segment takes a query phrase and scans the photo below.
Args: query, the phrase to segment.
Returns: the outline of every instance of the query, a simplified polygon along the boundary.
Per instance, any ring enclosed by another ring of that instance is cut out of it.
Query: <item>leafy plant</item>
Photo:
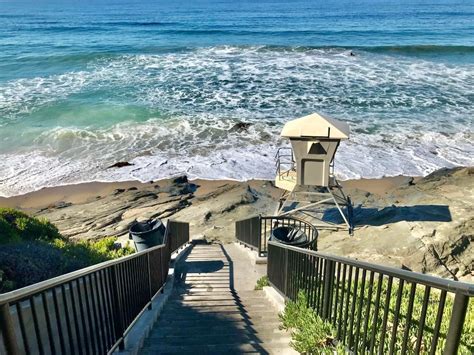
[[[55,239],[63,239],[58,230],[55,226],[45,219],[32,217],[20,211],[9,208],[0,208],[0,244],[5,243],[16,242],[30,240],[38,240],[51,241]]]
[[[91,240],[76,242],[69,242],[59,239],[54,240],[52,244],[53,246],[61,251],[63,255],[61,268],[66,272],[69,272],[75,270],[102,262],[134,253],[134,249],[128,246],[123,247],[116,247],[116,237],[108,237],[97,240]]]
[[[343,276],[340,281],[335,280],[332,286],[332,296],[330,308],[331,320],[337,331],[336,335],[340,342],[353,349],[369,349],[373,347],[376,352],[388,353],[393,339],[393,352],[401,353],[406,333],[407,339],[405,354],[427,354],[431,351],[442,294],[440,290],[431,287],[425,314],[425,319],[422,330],[422,337],[419,350],[417,350],[417,342],[425,295],[425,286],[419,284],[414,286],[410,283],[402,283],[398,280],[393,280],[390,288],[387,276],[380,279],[380,292],[377,292],[379,279],[374,277],[373,287],[369,287],[368,278],[361,279],[348,281],[349,277]],[[323,295],[321,278],[301,273],[297,275],[293,274],[290,283],[297,290],[311,291],[310,306],[321,311]],[[458,354],[474,354],[474,299],[471,299],[467,310],[458,350]],[[445,299],[436,347],[436,353],[441,352],[445,347],[454,299],[454,295],[448,291]],[[410,293],[413,292],[413,303],[410,307]],[[385,304],[389,307],[385,313]],[[400,299],[399,308],[396,302]]]
[[[96,240],[72,242],[61,236],[56,227],[47,220],[31,217],[24,213],[13,209],[0,208],[0,293],[6,292],[35,283],[104,261],[124,256],[133,253],[134,249],[128,246],[123,248],[116,244],[116,238],[108,237]]]
[[[269,286],[269,280],[267,275],[266,275],[264,276],[263,276],[259,279],[258,279],[255,287],[254,290],[262,290],[264,286]]]
[[[284,312],[279,316],[282,323],[282,329],[291,331],[292,337],[291,345],[297,351],[302,354],[332,354],[335,352],[338,354],[343,354],[346,352],[343,346],[335,340],[336,331],[329,322],[324,321],[321,317],[318,316],[312,308],[308,306],[308,298],[304,292],[300,291],[297,296],[296,301],[288,301],[285,308]]]

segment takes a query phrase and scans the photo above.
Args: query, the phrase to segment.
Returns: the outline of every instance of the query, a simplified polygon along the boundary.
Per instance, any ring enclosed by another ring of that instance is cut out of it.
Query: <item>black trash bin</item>
[[[298,247],[307,248],[312,246],[316,241],[316,237],[314,240],[310,240],[305,232],[300,229],[290,226],[280,226],[282,227],[277,227],[273,229],[271,233],[270,240],[278,242],[284,244]]]
[[[165,229],[163,224],[160,219],[156,219],[143,222],[137,222],[133,223],[129,230],[129,239],[133,239],[137,252],[139,252],[155,246],[160,245],[164,243]]]

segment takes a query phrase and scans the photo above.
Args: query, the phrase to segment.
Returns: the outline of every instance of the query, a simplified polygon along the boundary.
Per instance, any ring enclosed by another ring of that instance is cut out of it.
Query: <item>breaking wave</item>
[[[245,179],[273,177],[273,158],[276,148],[283,143],[278,135],[285,121],[318,110],[349,122],[352,130],[352,139],[342,145],[336,163],[336,171],[341,178],[376,177],[401,174],[424,175],[442,166],[474,165],[474,65],[469,63],[455,65],[413,57],[393,56],[391,52],[472,51],[472,47],[422,46],[354,48],[326,47],[220,46],[164,52],[157,54],[85,56],[82,70],[55,75],[0,82],[0,195],[15,195],[47,186],[95,180],[108,181],[135,179],[146,181],[185,172],[192,177]],[[106,169],[118,160],[127,160],[135,165],[119,169]],[[250,123],[249,129],[233,129],[238,122]]]

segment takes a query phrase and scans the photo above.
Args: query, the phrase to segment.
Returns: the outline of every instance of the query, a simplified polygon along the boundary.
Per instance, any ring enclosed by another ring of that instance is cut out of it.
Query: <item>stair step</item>
[[[204,302],[231,301],[245,303],[249,302],[250,303],[260,303],[268,305],[268,301],[264,298],[260,297],[241,297],[230,294],[228,295],[204,295],[200,296],[186,295],[176,295],[168,302],[173,303],[185,303]]]
[[[175,345],[157,344],[149,345],[145,351],[141,351],[141,354],[156,354],[158,353],[162,355],[167,354],[183,354],[187,353],[198,354],[207,354],[211,353],[216,354],[240,354],[245,353],[264,354],[268,353],[275,354],[292,354],[295,352],[283,343],[266,343],[251,342],[247,343],[215,344],[187,345]]]
[[[152,333],[147,339],[145,343],[153,347],[153,344],[160,343],[168,345],[194,345],[211,344],[216,345],[221,344],[248,343],[252,342],[259,343],[282,343],[291,341],[291,336],[283,334],[261,334],[259,335],[248,332],[237,331],[224,337],[218,330],[214,334],[208,333],[207,335],[199,334],[196,335],[190,332],[188,335],[176,336],[170,336],[164,337],[156,336]]]
[[[184,278],[202,278],[213,277],[217,278],[219,277],[224,278],[229,278],[230,276],[229,271],[225,270],[221,271],[217,271],[211,274],[212,273],[201,273],[197,272],[189,273],[185,273],[181,276]]]
[[[166,308],[162,313],[163,317],[176,315],[177,311],[181,314],[175,317],[184,317],[189,315],[193,315],[198,316],[202,314],[219,313],[223,316],[227,317],[230,314],[241,314],[249,317],[266,316],[266,315],[270,316],[274,314],[274,311],[268,310],[263,307],[259,308],[246,308],[240,309],[236,306],[205,306],[197,308],[187,308],[183,307],[179,308]]]
[[[206,275],[197,275],[193,276],[185,275],[181,275],[183,276],[176,279],[181,280],[188,281],[203,280],[212,280],[219,281],[219,280],[223,281],[223,280],[227,281],[231,280],[231,279],[228,274],[229,273],[224,273],[224,274],[211,277],[207,277]]]
[[[185,287],[184,285],[182,292],[183,293],[187,292],[191,292],[195,291],[196,292],[221,292],[228,291],[230,287],[205,286],[207,287]],[[181,288],[181,286],[177,285],[177,287]]]
[[[175,308],[189,308],[212,307],[217,307],[215,306],[226,307],[232,306],[234,307],[241,306],[245,308],[249,307],[256,308],[268,308],[268,304],[265,302],[243,302],[239,300],[211,300],[193,301],[173,300],[168,303],[166,307]]]
[[[231,285],[230,280],[179,280],[179,283],[184,285],[191,286],[207,285],[209,284],[219,286],[224,286],[230,288]]]
[[[201,292],[188,292],[186,291],[173,294],[173,299],[180,300],[199,300],[204,298],[207,299],[217,299],[230,298],[234,298],[234,295],[230,292],[225,292],[219,291],[213,290],[215,291],[205,292],[207,291]]]
[[[238,331],[246,331],[258,334],[265,333],[285,334],[285,331],[279,329],[281,324],[278,320],[274,322],[266,322],[257,326],[247,324],[243,322],[232,322],[229,327],[223,327],[219,325],[204,326],[200,325],[196,325],[184,328],[169,326],[164,323],[157,324],[157,325],[149,335],[164,336],[176,336],[202,333],[209,334],[217,332],[221,335],[231,333]]]
[[[180,321],[200,321],[215,321],[219,320],[224,321],[246,321],[255,322],[264,320],[267,321],[277,321],[279,320],[278,316],[271,313],[273,312],[252,314],[252,315],[243,314],[239,311],[214,311],[210,311],[204,312],[205,311],[200,312],[196,311],[191,312],[187,312],[181,311],[179,315],[175,312],[168,312],[164,311],[160,317],[160,319],[164,322],[176,323]]]
[[[227,274],[226,276],[220,277],[184,277],[179,279],[182,280],[186,282],[195,282],[199,281],[204,282],[202,281],[213,282],[224,282],[229,283],[231,279],[230,278]]]

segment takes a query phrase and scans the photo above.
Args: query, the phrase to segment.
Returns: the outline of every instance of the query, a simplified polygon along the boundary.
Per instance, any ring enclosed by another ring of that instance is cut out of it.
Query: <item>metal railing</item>
[[[162,290],[167,278],[171,253],[189,240],[189,224],[180,222],[168,221],[165,238],[166,243],[128,256],[98,264],[7,293],[0,295],[0,353],[17,354],[106,354],[123,347],[125,337],[138,318],[146,309],[151,307],[151,303],[158,293]]]
[[[268,242],[268,275],[270,283],[289,299],[295,300],[299,291],[303,291],[307,296],[309,304],[319,316],[333,324],[337,332],[337,339],[356,354],[363,353],[395,354],[422,353],[436,354],[442,351],[446,354],[469,353],[474,351],[471,330],[463,328],[469,301],[474,295],[474,285],[426,275],[409,271],[388,267],[288,246],[273,242]]]
[[[277,227],[285,226],[289,226],[297,228],[303,231],[307,236],[309,241],[315,241],[312,245],[313,249],[317,250],[317,246],[316,242],[318,234],[317,229],[310,223],[294,217],[282,216],[256,216],[243,220],[237,221],[235,225],[236,235],[236,239],[241,243],[257,251],[259,256],[267,255],[267,246],[272,230]]]
[[[185,244],[189,242],[189,224],[187,223],[170,220],[167,226],[167,232],[170,238],[170,252],[172,253],[176,251]]]
[[[296,167],[292,147],[279,147],[275,155],[275,160],[276,176],[280,176],[284,174],[288,175],[291,170],[296,170]]]

